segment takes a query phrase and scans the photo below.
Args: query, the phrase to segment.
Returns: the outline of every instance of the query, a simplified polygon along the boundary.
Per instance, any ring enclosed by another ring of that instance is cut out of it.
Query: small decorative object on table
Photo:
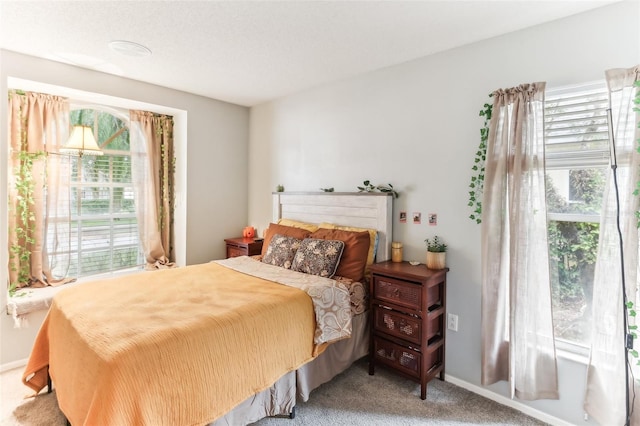
[[[391,249],[392,261],[397,263],[398,262],[402,262],[403,260],[403,244],[400,242],[392,242],[391,245]]]
[[[432,238],[428,238],[424,240],[427,246],[426,266],[430,269],[444,269],[446,266],[446,257],[447,245],[437,236]]]
[[[248,226],[243,229],[243,237],[246,238],[251,238],[255,237],[255,228],[251,227],[252,226]]]
[[[284,186],[282,185],[277,185],[276,190],[278,192],[284,192]]]

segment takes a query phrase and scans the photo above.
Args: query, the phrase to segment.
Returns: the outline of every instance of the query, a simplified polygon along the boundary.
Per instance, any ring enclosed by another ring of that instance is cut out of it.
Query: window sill
[[[558,357],[577,363],[585,365],[589,364],[589,347],[569,342],[564,340],[556,339],[556,352]]]
[[[74,282],[54,287],[32,288],[25,288],[18,290],[14,296],[8,297],[7,306],[7,314],[12,316],[15,322],[16,327],[22,326],[22,320],[27,314],[38,311],[48,309],[54,297],[59,291],[99,279],[123,276],[142,271],[141,267],[113,273],[104,274],[81,278]]]
[[[7,307],[7,313],[13,317],[17,322],[17,318],[32,312],[48,309],[54,296],[62,289],[78,285],[79,281],[55,287],[31,288],[24,288],[17,291],[14,295],[8,298]]]

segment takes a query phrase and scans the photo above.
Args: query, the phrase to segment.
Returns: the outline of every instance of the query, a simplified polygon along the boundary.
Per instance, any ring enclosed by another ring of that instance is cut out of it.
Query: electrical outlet
[[[447,327],[448,329],[454,331],[458,331],[458,316],[454,314],[449,313],[447,317],[447,322],[448,320]]]

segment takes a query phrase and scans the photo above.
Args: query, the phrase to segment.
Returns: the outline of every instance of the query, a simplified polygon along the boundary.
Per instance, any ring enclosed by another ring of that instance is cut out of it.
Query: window
[[[144,259],[139,241],[137,222],[134,206],[134,190],[132,182],[132,166],[128,125],[125,118],[120,118],[115,114],[95,109],[76,109],[71,112],[70,122],[71,126],[80,124],[92,127],[96,139],[104,154],[100,156],[86,155],[69,158],[70,178],[70,191],[69,202],[71,210],[70,224],[68,228],[68,244],[61,245],[53,254],[54,259],[58,256],[68,257],[69,261],[68,272],[53,268],[55,274],[61,276],[79,277],[93,275],[138,267],[144,263]],[[66,268],[66,262],[61,262],[59,268]]]
[[[555,338],[583,345],[590,344],[590,321],[592,304],[593,280],[597,253],[601,205],[609,162],[609,150],[607,116],[608,96],[605,84],[601,83],[546,92],[545,107],[546,168],[549,251]]]

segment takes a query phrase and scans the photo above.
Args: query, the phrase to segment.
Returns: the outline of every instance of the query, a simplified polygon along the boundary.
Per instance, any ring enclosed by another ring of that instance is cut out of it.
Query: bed
[[[300,261],[300,256],[293,258],[298,271],[311,268],[311,272],[293,272],[283,268],[273,250],[256,258],[243,257],[142,274],[62,291],[56,297],[39,333],[22,380],[36,391],[44,387],[49,377],[53,380],[60,408],[72,424],[248,424],[266,416],[293,415],[296,401],[308,399],[312,390],[341,372],[368,352],[366,301],[354,306],[352,294],[367,286],[349,279],[327,279],[312,270],[319,265],[326,269],[324,256],[317,263]],[[373,245],[377,262],[388,259],[392,198],[386,194],[273,193],[273,226],[275,230],[303,229],[304,224],[324,226],[313,233],[319,237],[298,239],[274,231],[268,238],[274,241],[293,241],[305,248],[306,261],[317,251],[317,243],[332,254],[337,240],[332,235],[376,235]],[[335,265],[335,272],[341,271],[343,258]]]

